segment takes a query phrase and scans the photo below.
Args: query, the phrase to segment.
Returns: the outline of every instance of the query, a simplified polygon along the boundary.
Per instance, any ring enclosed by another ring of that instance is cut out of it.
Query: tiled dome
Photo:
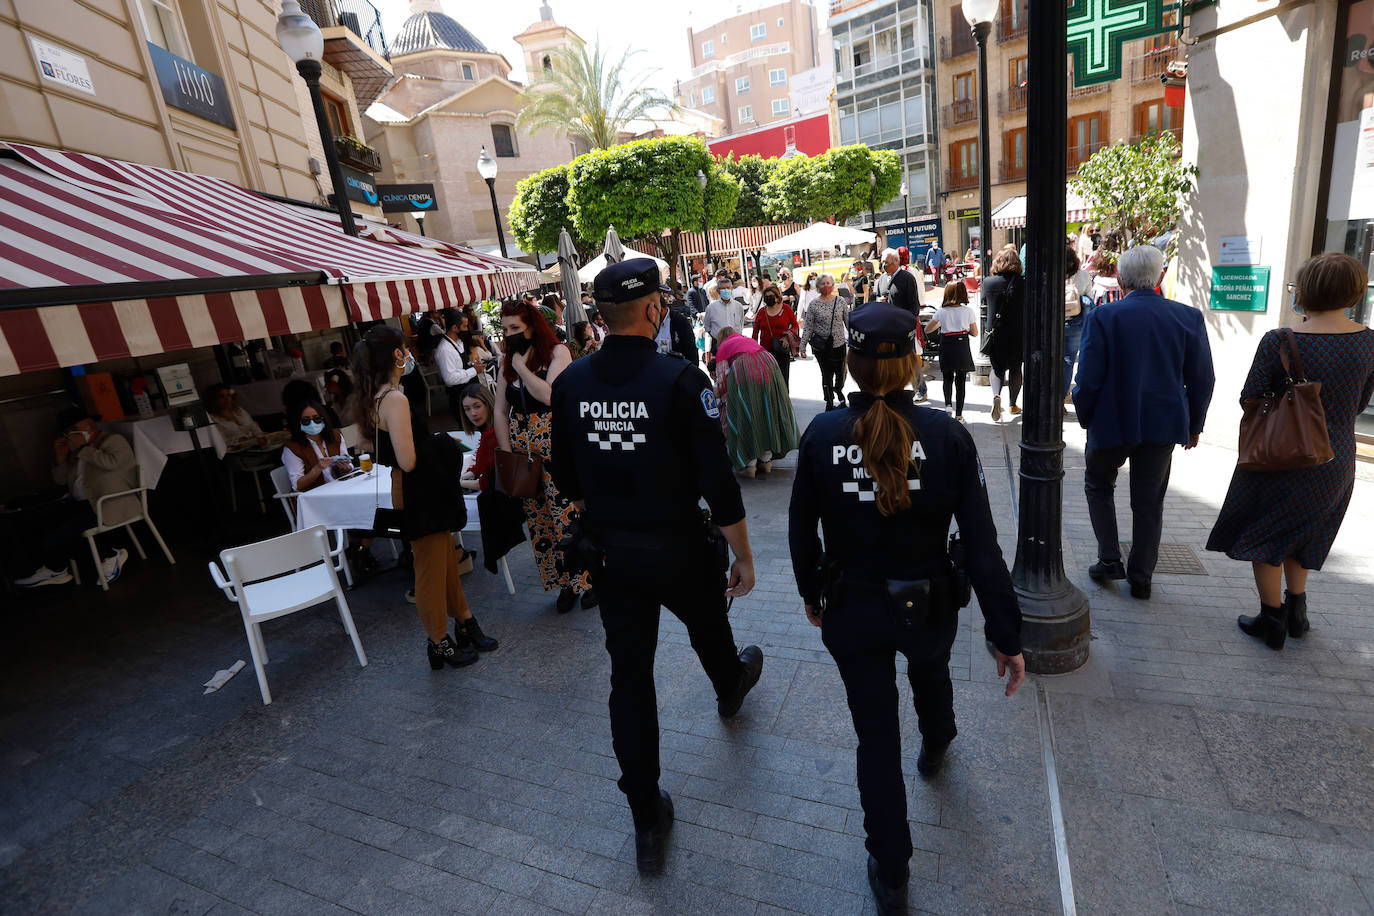
[[[470,32],[450,16],[436,10],[424,10],[413,13],[405,22],[391,45],[391,56],[401,56],[434,50],[446,50],[476,52],[488,52],[487,48]]]

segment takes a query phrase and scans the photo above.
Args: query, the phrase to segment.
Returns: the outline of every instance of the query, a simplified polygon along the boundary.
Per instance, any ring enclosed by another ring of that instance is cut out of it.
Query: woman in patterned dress
[[[542,484],[535,496],[522,500],[531,542],[544,590],[558,588],[557,611],[562,614],[571,610],[580,593],[583,608],[596,607],[597,600],[586,571],[575,575],[558,569],[556,545],[565,538],[567,529],[576,516],[576,508],[558,492],[550,472],[552,415],[549,403],[553,381],[573,360],[569,347],[558,342],[553,329],[532,303],[512,300],[503,304],[501,311],[504,351],[496,405],[496,436],[499,449],[542,456],[543,462]]]
[[[770,473],[773,459],[781,458],[797,447],[799,437],[790,397],[777,362],[757,342],[727,327],[721,330],[721,341],[717,352],[716,393],[722,402],[720,413],[729,456],[735,471],[743,477],[752,478],[758,473]]]
[[[1297,309],[1308,318],[1294,336],[1306,379],[1321,382],[1321,397],[1334,459],[1323,465],[1291,471],[1257,472],[1237,470],[1206,548],[1252,563],[1261,605],[1260,614],[1237,619],[1242,632],[1261,638],[1272,649],[1282,649],[1286,637],[1302,637],[1309,629],[1305,591],[1309,571],[1321,569],[1342,522],[1354,489],[1355,455],[1354,421],[1374,397],[1374,332],[1344,315],[1365,297],[1367,276],[1360,262],[1342,254],[1328,253],[1306,261],[1297,274]],[[1286,330],[1270,330],[1262,338],[1242,392],[1242,401],[1281,389],[1284,375],[1279,355]]]

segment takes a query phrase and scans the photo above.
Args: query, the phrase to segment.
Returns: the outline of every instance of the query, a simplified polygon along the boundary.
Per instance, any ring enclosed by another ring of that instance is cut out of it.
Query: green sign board
[[[1117,80],[1121,76],[1124,43],[1174,31],[1177,27],[1164,25],[1164,0],[1074,0],[1067,12],[1067,42],[1072,64],[1074,86],[1081,87]]]
[[[1211,310],[1267,312],[1270,268],[1266,266],[1213,266],[1210,305]]]
[[[979,217],[979,208],[974,207],[948,211],[950,220],[973,219]]]

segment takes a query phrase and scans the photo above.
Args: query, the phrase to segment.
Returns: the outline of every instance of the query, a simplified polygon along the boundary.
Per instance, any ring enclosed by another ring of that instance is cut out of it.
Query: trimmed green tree
[[[900,156],[890,150],[873,150],[862,144],[831,149],[816,157],[781,160],[761,189],[764,214],[776,221],[795,221],[834,220],[842,222],[869,210],[874,201],[881,204],[893,199],[899,191],[901,180]],[[876,182],[870,186],[870,174]]]
[[[766,159],[757,155],[748,155],[737,158],[732,155],[719,161],[720,167],[740,183],[741,191],[738,203],[727,227],[745,227],[761,225],[769,221],[764,211],[761,190],[781,162],[788,161],[775,158]]]
[[[568,228],[580,255],[584,253],[586,246],[573,230],[573,224],[567,200],[569,188],[569,166],[565,164],[530,175],[517,183],[515,196],[508,213],[512,233],[519,245],[526,251],[557,252],[560,229]]]
[[[1122,248],[1161,236],[1176,228],[1182,208],[1182,198],[1193,189],[1199,172],[1196,166],[1182,161],[1180,144],[1170,131],[1147,136],[1133,143],[1121,142],[1102,148],[1080,167],[1070,186],[1087,201],[1108,245]],[[1177,244],[1176,235],[1169,244],[1171,255]]]
[[[568,204],[577,235],[586,240],[601,239],[612,224],[623,239],[651,242],[676,278],[681,249],[680,231],[700,228],[704,211],[713,227],[727,226],[740,196],[740,183],[713,160],[702,139],[682,137],[669,137],[636,141],[584,154],[570,163]],[[698,170],[709,177],[704,194],[697,180]]]

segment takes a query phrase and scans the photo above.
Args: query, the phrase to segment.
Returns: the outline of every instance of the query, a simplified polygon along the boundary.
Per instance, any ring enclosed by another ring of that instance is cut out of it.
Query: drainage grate
[[[1183,575],[1208,575],[1207,571],[1190,547],[1176,543],[1161,543],[1155,572],[1159,573]],[[1128,557],[1131,546],[1131,542],[1120,542],[1124,558]]]

